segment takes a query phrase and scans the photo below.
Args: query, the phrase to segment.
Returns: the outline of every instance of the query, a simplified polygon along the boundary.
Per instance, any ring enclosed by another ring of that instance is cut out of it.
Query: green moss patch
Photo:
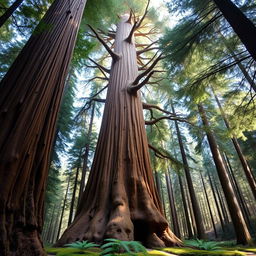
[[[199,250],[188,248],[164,248],[163,251],[179,255],[187,256],[191,255],[191,256],[195,255],[210,256],[242,256],[247,255],[245,254],[247,253],[236,250],[221,250],[211,251],[203,250]]]
[[[50,255],[63,256],[78,256],[85,255],[98,256],[99,254],[99,252],[96,252],[92,250],[84,250],[73,248],[46,248],[46,252]]]

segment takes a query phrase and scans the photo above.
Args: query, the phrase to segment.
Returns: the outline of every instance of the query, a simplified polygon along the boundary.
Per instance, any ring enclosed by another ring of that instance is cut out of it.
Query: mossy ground
[[[183,247],[185,248],[165,248],[157,250],[152,250],[148,251],[148,254],[152,256],[167,256],[171,254],[177,255],[188,256],[242,256],[246,256],[246,252],[255,252],[256,254],[256,248],[240,247],[226,248],[222,248],[224,249],[213,251],[199,250]],[[93,249],[84,250],[72,248],[46,248],[48,255],[63,256],[79,256],[84,255],[99,256],[100,254],[100,249],[97,248]],[[122,256],[126,256],[129,254],[117,254],[115,255]],[[136,253],[138,254],[133,254],[136,255],[141,256],[144,254],[140,253]]]

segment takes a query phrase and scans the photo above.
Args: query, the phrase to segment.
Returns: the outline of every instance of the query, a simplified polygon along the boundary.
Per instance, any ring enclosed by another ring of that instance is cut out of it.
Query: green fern
[[[65,244],[66,247],[81,249],[87,249],[95,247],[97,247],[100,245],[90,242],[89,243],[86,239],[85,241],[77,241],[69,244]]]
[[[133,256],[137,253],[139,252],[145,254],[143,255],[147,255],[147,251],[145,247],[139,242],[135,241],[123,241],[116,239],[115,239],[109,238],[111,239],[106,239],[103,241],[108,242],[101,246],[102,251],[103,250],[100,255],[107,256],[112,256],[116,254],[117,253],[123,252],[127,253],[127,255]]]
[[[191,246],[196,247],[203,250],[218,250],[222,248],[218,246],[218,242],[212,241],[206,241],[197,239],[195,240],[188,240],[183,243],[187,246]]]

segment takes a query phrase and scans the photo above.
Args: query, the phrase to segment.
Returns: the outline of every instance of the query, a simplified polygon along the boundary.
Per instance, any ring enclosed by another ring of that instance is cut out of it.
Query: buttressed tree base
[[[154,68],[162,56],[161,54],[153,59],[148,67],[138,75],[137,55],[134,38],[146,15],[132,25],[132,14],[130,15],[123,15],[115,33],[115,42],[114,51],[106,45],[104,41],[95,30],[91,28],[113,59],[110,73],[107,96],[101,129],[89,179],[73,222],[64,233],[56,245],[59,246],[79,240],[88,240],[100,243],[106,238],[114,238],[122,240],[138,240],[148,247],[160,247],[178,245],[182,242],[172,233],[164,216],[160,201],[155,186],[151,166],[143,113],[143,109],[139,89],[146,84],[154,72]],[[143,49],[149,50],[150,46]]]

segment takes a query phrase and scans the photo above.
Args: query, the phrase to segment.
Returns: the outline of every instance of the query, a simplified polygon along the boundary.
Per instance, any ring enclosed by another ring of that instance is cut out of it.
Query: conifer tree
[[[47,177],[50,153],[55,131],[55,124],[70,60],[72,55],[76,37],[85,4],[84,0],[75,0],[67,2],[56,0],[49,9],[33,34],[3,79],[0,84],[0,120],[2,127],[0,131],[0,147],[1,157],[0,170],[1,174],[0,185],[0,197],[1,205],[0,216],[1,220],[0,227],[0,255],[6,255],[14,254],[27,256],[45,255],[40,237],[43,221],[43,210],[45,186]]]

